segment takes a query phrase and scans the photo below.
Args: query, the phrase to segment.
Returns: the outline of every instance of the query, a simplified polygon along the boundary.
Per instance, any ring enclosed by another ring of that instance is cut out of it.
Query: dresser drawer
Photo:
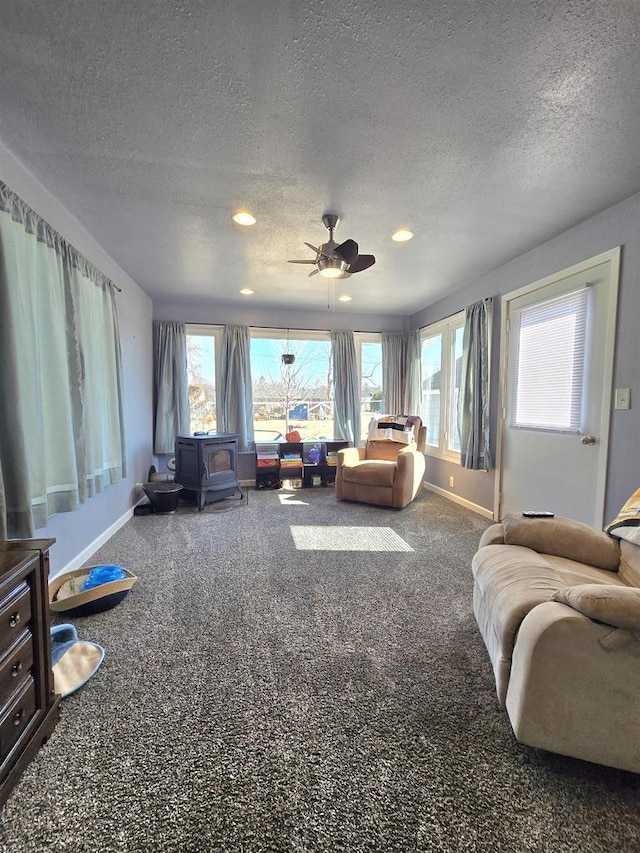
[[[6,651],[29,624],[31,617],[31,591],[28,585],[22,581],[0,604],[0,654]]]
[[[10,696],[24,679],[26,675],[30,673],[33,662],[33,639],[30,631],[23,631],[23,635],[10,650],[0,665],[0,708],[4,706]]]
[[[23,686],[16,694],[7,707],[3,710],[3,714],[0,720],[0,761],[4,760],[26,727],[35,712],[35,684],[30,675]]]

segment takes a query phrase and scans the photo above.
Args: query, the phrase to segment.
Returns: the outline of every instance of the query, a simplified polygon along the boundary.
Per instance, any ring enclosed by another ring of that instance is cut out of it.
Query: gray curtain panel
[[[406,346],[404,333],[383,332],[381,336],[382,347],[383,399],[383,411],[388,414],[412,414],[404,411],[405,397],[405,358]]]
[[[176,322],[153,321],[154,395],[154,452],[161,454],[173,454],[175,450],[175,437],[179,434],[190,434],[190,420],[188,388],[186,334],[185,324]]]
[[[354,335],[352,331],[335,331],[331,332],[334,385],[334,438],[346,440],[353,446],[358,446],[360,438],[361,407],[359,381],[355,348]]]
[[[382,356],[384,411],[389,414],[418,414],[420,410],[421,394],[420,361],[421,355],[420,332],[416,330],[408,333],[382,332]]]
[[[0,186],[0,400],[0,538],[29,537],[55,513],[75,510],[86,499],[126,474],[122,401],[121,360],[113,284],[70,245],[1,181]]]
[[[416,415],[420,412],[421,402],[421,344],[420,329],[405,333],[405,373],[406,377],[405,381],[403,414]]]
[[[221,374],[221,389],[219,406],[221,431],[238,435],[238,450],[246,453],[254,439],[252,382],[250,360],[250,340],[249,327],[242,325],[229,325],[224,327],[222,337]]]
[[[484,470],[494,467],[492,463],[489,408],[490,404],[490,372],[493,299],[487,298],[467,307],[463,341],[463,349],[458,406],[458,423],[461,451],[461,466],[469,469]]]
[[[13,324],[9,293],[9,284],[6,265],[3,261],[0,266],[0,539],[32,537],[34,531],[29,480],[27,437],[30,433],[24,428],[17,403],[20,395],[19,378],[19,350],[16,338],[18,329]],[[0,224],[0,260],[4,261],[5,238]]]

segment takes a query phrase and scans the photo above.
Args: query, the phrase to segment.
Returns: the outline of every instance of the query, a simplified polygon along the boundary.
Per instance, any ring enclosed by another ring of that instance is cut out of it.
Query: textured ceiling
[[[89,0],[2,0],[0,7],[0,139],[84,225],[122,267],[150,296],[235,302],[243,285],[255,289],[254,302],[320,309],[327,304],[327,284],[318,276],[307,278],[309,267],[288,265],[286,259],[314,257],[302,244],[322,242],[326,234],[319,220],[324,211],[343,215],[336,239],[353,238],[379,262],[335,286],[354,297],[345,310],[407,315],[640,189],[640,5],[634,0],[454,0],[437,2],[410,0],[297,0],[182,0]],[[238,207],[250,208],[259,223],[243,230],[229,219]],[[404,224],[417,235],[407,244],[392,243],[390,233]]]

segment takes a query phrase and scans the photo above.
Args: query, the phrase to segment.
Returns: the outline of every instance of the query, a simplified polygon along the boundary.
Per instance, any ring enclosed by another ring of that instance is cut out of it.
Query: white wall
[[[123,290],[116,296],[123,361],[124,405],[127,477],[85,502],[78,511],[52,516],[49,526],[36,530],[37,537],[53,537],[58,540],[51,552],[53,574],[81,556],[87,559],[106,532],[127,518],[134,503],[136,482],[146,481],[152,455],[152,350],[151,333],[152,303],[148,296],[127,276],[75,218],[48,192],[0,142],[0,173],[1,179],[79,251]]]
[[[640,486],[640,467],[637,460],[640,435],[640,337],[638,330],[640,323],[640,193],[587,220],[539,247],[492,272],[467,282],[444,300],[427,307],[410,318],[410,328],[418,328],[440,320],[485,297],[494,296],[496,309],[494,331],[492,401],[492,422],[495,435],[498,395],[498,360],[501,296],[617,246],[622,246],[616,348],[613,387],[632,387],[632,408],[628,411],[612,410],[605,511],[605,520],[611,520],[635,489]],[[465,471],[458,466],[428,457],[427,480],[448,491],[449,475],[455,476],[455,494],[490,510],[493,505],[494,473]]]

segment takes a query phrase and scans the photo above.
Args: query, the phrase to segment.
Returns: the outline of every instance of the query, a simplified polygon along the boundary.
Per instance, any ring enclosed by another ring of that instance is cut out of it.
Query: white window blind
[[[569,294],[517,310],[512,314],[510,327],[511,397],[512,401],[510,423],[512,427],[569,431],[579,431],[581,426],[587,316],[589,289],[585,287]]]

